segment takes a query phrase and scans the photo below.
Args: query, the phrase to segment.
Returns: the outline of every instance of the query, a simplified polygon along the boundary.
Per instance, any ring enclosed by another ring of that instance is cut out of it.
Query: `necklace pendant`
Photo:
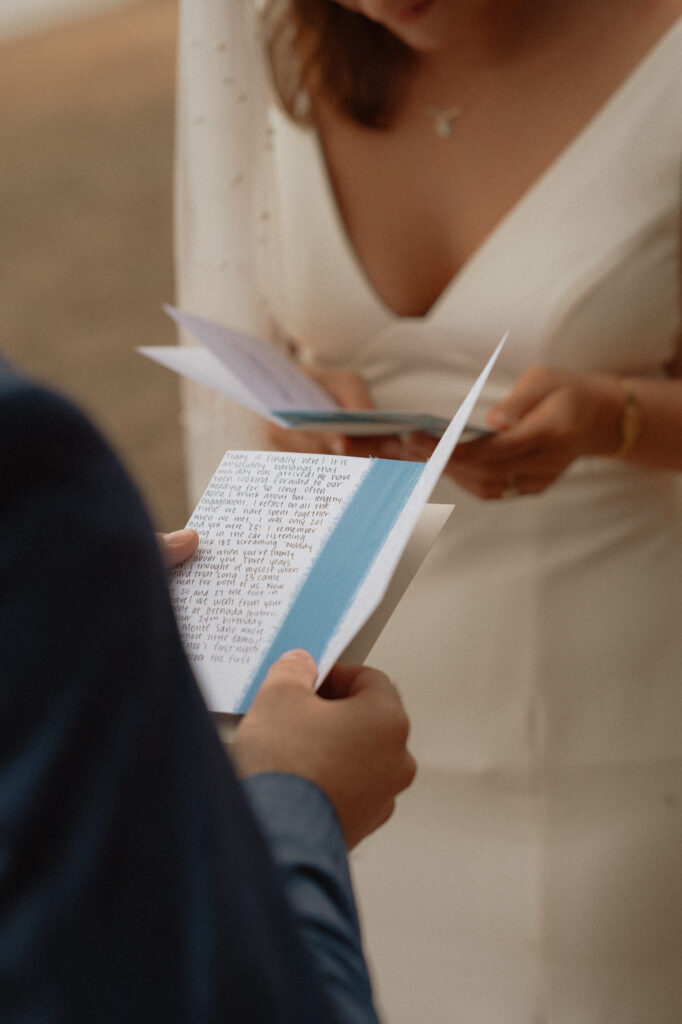
[[[434,132],[440,139],[448,139],[452,137],[455,122],[461,117],[462,111],[460,107],[454,106],[445,109],[432,105],[427,108],[427,112],[432,119]]]

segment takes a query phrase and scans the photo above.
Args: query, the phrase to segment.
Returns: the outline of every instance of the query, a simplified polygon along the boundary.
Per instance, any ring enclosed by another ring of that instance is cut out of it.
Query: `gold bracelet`
[[[630,451],[640,435],[642,424],[642,413],[634,392],[633,382],[629,379],[618,378],[625,392],[625,403],[623,408],[620,427],[621,431],[621,442],[618,448],[613,454],[613,458],[624,458]]]

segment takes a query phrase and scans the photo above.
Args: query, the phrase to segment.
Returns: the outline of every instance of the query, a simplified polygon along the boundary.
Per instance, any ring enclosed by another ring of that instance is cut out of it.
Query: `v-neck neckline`
[[[627,74],[604,101],[495,224],[482,241],[463,262],[425,313],[420,315],[399,314],[383,299],[370,279],[351,239],[339,208],[320,138],[316,132],[307,130],[305,135],[312,137],[319,178],[324,190],[327,208],[335,228],[332,235],[344,251],[345,257],[361,287],[378,311],[384,315],[388,325],[412,322],[425,326],[435,320],[459,285],[473,270],[537,196],[550,187],[553,180],[572,160],[576,152],[586,145],[593,134],[627,98],[630,93],[657,62],[662,52],[682,28],[682,16],[667,28],[642,58]]]

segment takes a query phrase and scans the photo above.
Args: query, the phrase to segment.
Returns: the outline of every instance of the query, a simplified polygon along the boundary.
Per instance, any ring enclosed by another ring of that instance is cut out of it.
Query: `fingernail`
[[[171,547],[181,546],[187,541],[190,535],[193,535],[197,532],[190,528],[185,528],[183,529],[164,534],[165,542]]]
[[[338,455],[345,455],[345,441],[341,438],[337,437],[333,437],[329,439],[329,447],[332,453]]]
[[[316,664],[315,660],[310,653],[303,649],[293,649],[283,653],[280,657],[280,660],[285,659],[297,660],[303,662]]]
[[[491,411],[486,418],[486,422],[492,429],[499,430],[504,430],[512,425],[512,420],[508,415],[503,412]]]

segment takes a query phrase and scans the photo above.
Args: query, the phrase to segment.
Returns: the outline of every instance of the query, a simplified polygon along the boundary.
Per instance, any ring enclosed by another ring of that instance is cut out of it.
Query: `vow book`
[[[280,427],[315,432],[334,432],[349,435],[384,435],[421,431],[440,437],[450,421],[426,412],[412,412],[396,410],[349,410],[340,408],[328,392],[301,370],[295,361],[264,340],[243,334],[231,328],[187,313],[167,305],[166,311],[178,325],[200,342],[200,346],[151,346],[138,348],[141,353],[178,373],[221,393]],[[491,432],[484,427],[467,425],[463,440]]]
[[[249,707],[270,665],[286,650],[304,647],[318,661],[318,686],[338,659],[363,661],[391,611],[450,513],[451,507],[426,504],[459,439],[505,339],[504,337],[442,436],[430,459],[424,463],[315,454],[228,451],[187,523],[201,535],[198,553],[171,574],[171,593],[183,642],[209,705],[216,712],[243,714]]]

